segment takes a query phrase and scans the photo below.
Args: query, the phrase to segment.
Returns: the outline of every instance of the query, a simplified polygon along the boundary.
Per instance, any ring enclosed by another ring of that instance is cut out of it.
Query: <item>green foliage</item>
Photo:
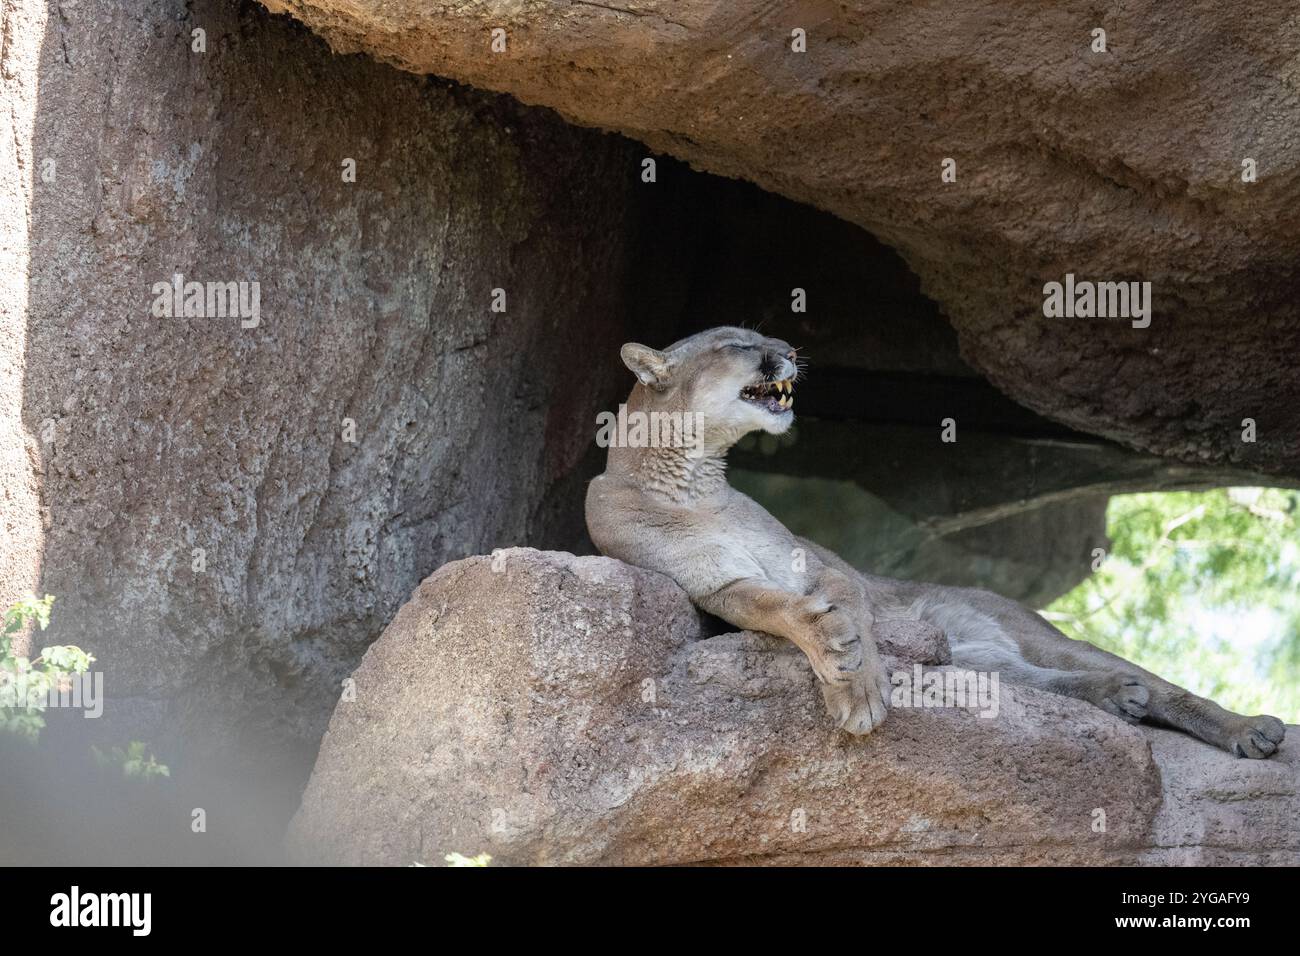
[[[1300,505],[1300,493],[1283,489],[1231,488],[1202,492],[1148,493],[1112,497],[1108,509],[1108,531],[1114,546],[1099,571],[1046,609],[1045,616],[1072,637],[1081,638],[1131,660],[1165,678],[1245,714],[1271,713],[1291,723],[1300,718]]]
[[[57,645],[43,647],[38,657],[31,659],[13,652],[12,645],[14,636],[30,623],[43,632],[49,625],[53,596],[47,594],[42,598],[29,597],[18,601],[5,612],[0,637],[0,732],[10,732],[35,744],[45,724],[44,713],[47,708],[51,691],[64,689],[73,676],[86,673],[95,658],[77,646]],[[169,768],[156,760],[142,741],[131,741],[126,748],[114,747],[107,753],[92,746],[93,755],[100,766],[120,767],[125,777],[145,779],[171,775]]]
[[[11,635],[17,632],[30,620],[34,620],[42,631],[48,627],[51,607],[54,600],[53,596],[48,594],[39,600],[33,596],[21,599],[9,608],[4,615],[4,623],[3,636],[0,640],[0,651],[7,654]]]
[[[29,597],[18,601],[5,612],[0,640],[0,729],[35,742],[45,725],[44,714],[51,691],[65,688],[72,676],[85,673],[95,658],[77,647],[59,645],[43,647],[39,656],[33,659],[13,653],[13,637],[30,623],[43,631],[48,627],[54,596],[46,595],[40,599]]]
[[[96,761],[100,767],[120,767],[125,777],[147,779],[162,776],[170,776],[170,771],[167,766],[158,762],[153,754],[149,753],[146,744],[140,741],[131,741],[126,749],[114,746],[107,754],[97,747],[91,746]]]
[[[448,865],[452,867],[487,867],[491,860],[491,856],[487,854],[480,854],[474,857],[466,857],[459,853],[454,853],[447,854],[444,858]]]

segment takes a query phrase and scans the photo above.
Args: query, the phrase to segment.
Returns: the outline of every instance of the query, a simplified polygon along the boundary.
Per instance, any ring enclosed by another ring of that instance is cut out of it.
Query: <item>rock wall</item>
[[[355,671],[355,699],[339,702],[289,837],[291,851],[304,862],[440,865],[446,853],[488,853],[503,864],[928,864],[1300,862],[1300,839],[1294,829],[1300,761],[1292,734],[1275,759],[1246,762],[1170,732],[1134,728],[1085,703],[1003,683],[995,716],[958,708],[896,708],[880,731],[853,739],[829,726],[807,662],[788,642],[757,634],[727,634],[702,640],[701,624],[684,593],[665,577],[608,559],[514,549],[449,564],[425,580]],[[895,668],[947,661],[944,638],[925,625],[893,623],[882,647]]]
[[[39,578],[42,529],[36,463],[40,451],[23,423],[23,359],[27,334],[27,288],[31,266],[30,225],[33,184],[23,170],[30,170],[30,133],[36,109],[38,67],[46,15],[45,6],[1,0],[0,11],[0,86],[4,91],[5,110],[0,111],[0,608],[7,608],[15,600],[36,590]]]
[[[595,414],[623,384],[617,368],[584,357],[614,355],[634,325],[651,336],[673,285],[636,286],[647,255],[631,255],[623,237],[638,234],[636,153],[626,141],[568,126],[549,114],[330,51],[300,26],[253,5],[209,0],[92,0],[51,4],[4,0],[5,172],[3,191],[5,273],[0,404],[6,534],[0,548],[4,596],[39,588],[57,596],[52,637],[93,651],[105,672],[110,716],[131,702],[146,723],[260,745],[315,747],[344,677],[422,577],[451,558],[525,540],[567,546],[582,538],[581,488]],[[155,282],[259,283],[259,321],[225,317],[157,317]],[[494,289],[505,290],[504,310],[493,311]]]
[[[509,5],[411,0],[263,0],[308,24],[340,50],[363,50],[408,70],[445,76],[557,109],[574,123],[617,130],[711,172],[740,177],[863,226],[901,252],[958,331],[963,357],[1014,399],[1071,426],[1182,460],[1300,475],[1300,384],[1291,357],[1299,348],[1300,156],[1293,143],[1300,116],[1300,17],[1289,7],[1257,0],[1231,5],[1195,0],[1172,10],[1155,0],[1102,10],[1086,0],[1029,5],[1013,0],[918,6],[877,0],[789,5],[746,0],[639,0],[627,4],[526,2]],[[1133,328],[1127,319],[1044,319],[1043,287],[1070,274],[1091,281],[1150,281],[1153,307],[1150,328]],[[1258,442],[1241,441],[1242,419],[1256,419]],[[944,159],[956,161],[955,182],[940,179]],[[792,49],[795,28],[806,34],[806,53]],[[1255,182],[1243,182],[1246,159],[1254,164]],[[494,30],[503,31],[504,49],[493,51]]]

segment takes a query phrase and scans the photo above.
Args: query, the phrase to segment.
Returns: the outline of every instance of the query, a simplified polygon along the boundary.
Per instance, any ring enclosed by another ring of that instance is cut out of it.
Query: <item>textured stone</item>
[[[1148,731],[1154,756],[1163,773],[1164,799],[1153,824],[1150,846],[1139,858],[1142,864],[1175,865],[1295,865],[1300,859],[1300,832],[1295,825],[1300,812],[1300,750],[1294,742],[1287,743],[1269,760],[1239,760],[1173,731],[1152,729]]]
[[[963,358],[1018,401],[1074,427],[1185,460],[1300,474],[1300,383],[1291,358],[1300,346],[1296,291],[1300,288],[1300,148],[1300,16],[1286,5],[1191,3],[1177,8],[1148,0],[1101,12],[1085,0],[1028,7],[1013,0],[973,0],[960,8],[875,1],[789,5],[746,0],[639,0],[622,4],[532,1],[508,5],[408,0],[267,0],[267,6],[300,18],[341,50],[363,50],[411,71],[437,74],[555,108],[573,122],[620,131],[711,172],[744,178],[857,223],[900,251],[958,330]],[[1135,329],[1125,320],[1043,319],[1043,285],[1068,273],[1087,280],[1146,280],[1153,284],[1154,316],[1150,329]],[[942,183],[939,164],[947,156],[957,161],[957,182]],[[1246,416],[1258,423],[1258,443],[1239,440]],[[807,31],[807,53],[791,52],[791,30]],[[504,52],[491,52],[491,31],[500,27],[509,38]],[[1093,29],[1107,30],[1107,53],[1092,52]],[[1258,163],[1258,182],[1242,183],[1245,158]]]
[[[895,708],[885,725],[867,738],[850,738],[830,728],[805,659],[784,640],[739,632],[700,640],[701,624],[685,595],[669,579],[609,559],[514,549],[448,564],[423,582],[355,672],[356,699],[338,704],[290,835],[290,849],[303,862],[439,865],[445,853],[486,854],[508,864],[839,863],[1128,863],[1300,861],[1293,821],[1300,805],[1296,748],[1291,739],[1271,761],[1245,761],[1174,733],[1132,727],[1085,703],[1003,683],[996,717],[956,708]],[[890,625],[886,649],[898,669],[939,654],[934,630],[900,622]]]
[[[61,5],[5,0],[4,17],[4,180],[5,273],[0,404],[5,533],[0,544],[1,598],[39,588],[58,596],[50,639],[82,645],[99,657],[110,698],[149,706],[159,727],[315,748],[343,678],[421,578],[450,558],[524,540],[572,546],[581,539],[581,488],[595,414],[623,382],[615,362],[570,369],[576,355],[615,355],[643,303],[650,312],[668,282],[629,301],[626,282],[638,268],[621,237],[637,233],[631,145],[499,98],[404,74],[363,57],[335,56],[303,27],[253,6],[217,2],[84,0]],[[178,273],[193,281],[259,281],[261,322],[251,329],[230,318],[155,319],[152,286]],[[492,289],[506,289],[506,312],[491,312]],[[192,30],[203,29],[207,52],[194,52]],[[345,158],[356,159],[356,182],[343,180]],[[191,570],[199,548],[207,569]]]
[[[0,34],[3,38],[3,55],[0,59],[0,86],[4,91],[5,110],[0,111],[0,609],[7,608],[13,601],[36,590],[39,578],[42,531],[39,492],[35,466],[39,454],[37,442],[24,426],[23,411],[24,352],[27,328],[26,297],[30,263],[30,212],[33,189],[32,177],[19,174],[31,164],[29,132],[37,109],[36,82],[45,14],[43,4],[20,4],[5,0],[0,3]]]

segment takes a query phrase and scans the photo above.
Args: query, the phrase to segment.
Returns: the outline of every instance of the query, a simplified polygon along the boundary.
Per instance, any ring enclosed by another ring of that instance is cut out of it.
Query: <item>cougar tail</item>
[[[954,663],[995,667],[1001,664],[1022,660],[1019,646],[997,618],[957,595],[922,595],[905,608],[901,616],[930,623],[946,635],[953,655]]]

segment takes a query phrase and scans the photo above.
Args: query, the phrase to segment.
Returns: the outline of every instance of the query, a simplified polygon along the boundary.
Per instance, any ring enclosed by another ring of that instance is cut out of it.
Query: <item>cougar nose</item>
[[[797,374],[798,370],[797,363],[797,350],[791,349],[784,354],[783,369],[783,378],[794,378]]]
[[[771,380],[782,380],[794,377],[797,367],[795,363],[796,352],[793,348],[783,352],[773,349],[765,352],[761,363],[761,372]]]

